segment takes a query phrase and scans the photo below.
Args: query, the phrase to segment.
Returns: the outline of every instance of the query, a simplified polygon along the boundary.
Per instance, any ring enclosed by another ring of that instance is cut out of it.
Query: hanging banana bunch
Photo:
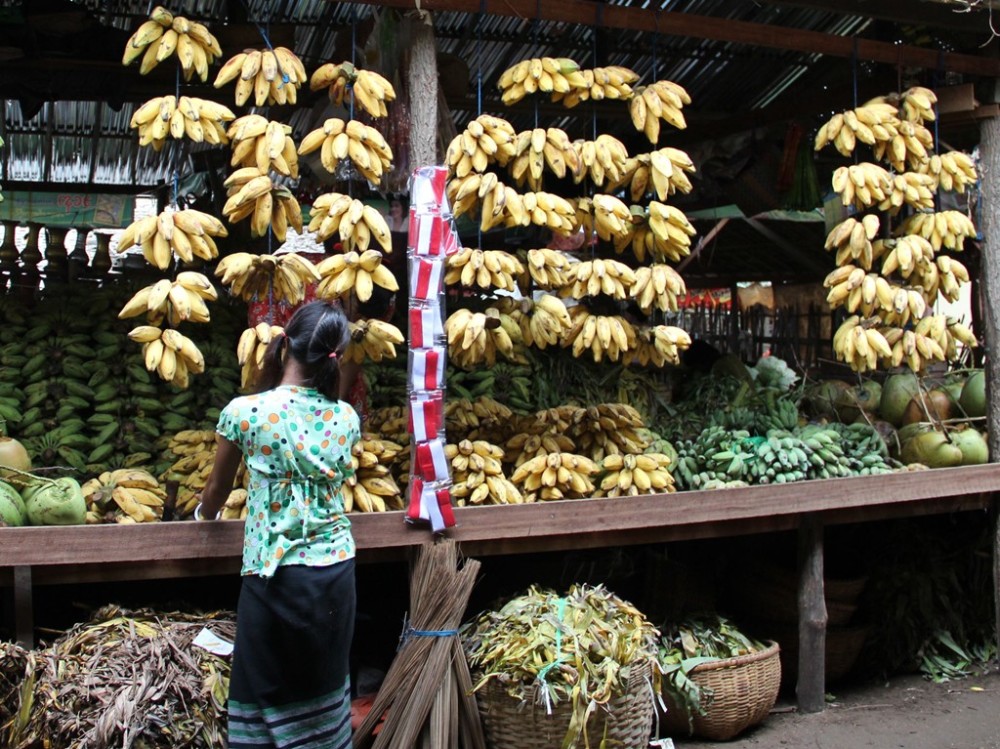
[[[635,88],[635,95],[629,100],[629,112],[633,125],[639,132],[643,132],[652,144],[656,144],[659,139],[661,120],[678,129],[685,129],[687,124],[682,111],[683,106],[692,103],[688,92],[680,85],[668,80],[661,80],[647,86]]]
[[[203,82],[208,80],[208,68],[222,53],[218,41],[203,24],[172,14],[160,5],[153,9],[148,20],[142,23],[128,40],[122,60],[123,65],[129,65],[141,57],[140,74],[146,75],[159,63],[176,54],[186,82],[196,73]]]
[[[175,280],[162,279],[136,292],[118,314],[119,319],[126,319],[145,314],[149,325],[158,327],[165,320],[171,325],[176,326],[185,321],[208,323],[210,318],[206,300],[211,301],[217,299],[217,293],[212,283],[202,274],[191,271],[182,271]]]
[[[666,312],[676,312],[679,308],[679,300],[687,294],[686,285],[680,274],[670,266],[662,263],[653,264],[639,267],[634,272],[635,280],[629,290],[629,295],[645,314],[650,314],[655,310]]]
[[[320,262],[316,267],[319,278],[316,295],[325,299],[341,299],[352,292],[361,303],[370,300],[375,285],[392,292],[398,291],[398,282],[390,270],[382,264],[382,253],[374,249],[369,249],[360,253],[355,250],[351,250],[329,256]]]
[[[130,120],[130,128],[138,131],[140,146],[151,145],[157,152],[161,150],[168,138],[179,139],[188,138],[195,142],[204,142],[215,145],[228,143],[227,123],[235,119],[235,115],[223,105],[207,100],[184,96],[167,95],[150,99],[136,109]]]
[[[186,389],[189,384],[189,375],[203,373],[205,366],[204,356],[193,341],[173,328],[161,329],[155,326],[145,325],[134,328],[128,335],[131,340],[141,343],[145,367],[150,372],[155,372],[164,380],[181,389]]]
[[[274,104],[297,104],[297,90],[305,83],[307,75],[301,61],[292,51],[283,46],[261,50],[247,49],[230,58],[221,68],[213,84],[215,88],[220,88],[235,80],[235,104],[242,107],[253,97],[254,104],[259,107]]]
[[[515,154],[515,140],[517,136],[511,124],[502,118],[487,114],[483,114],[470,122],[463,131],[454,137],[447,148],[445,161],[449,171],[449,178],[455,177],[464,178],[472,172],[484,173],[491,163],[505,167]]]
[[[587,177],[598,187],[621,184],[629,173],[629,156],[626,148],[622,142],[613,136],[603,133],[591,141],[583,140],[574,141],[572,145],[580,165],[573,173],[575,182],[580,183]]]
[[[527,186],[533,192],[541,189],[543,172],[546,166],[560,179],[571,173],[575,178],[580,174],[581,163],[577,152],[564,130],[551,128],[536,128],[518,133],[512,143],[513,155],[508,164],[510,173],[519,187]]]
[[[582,261],[572,265],[567,274],[567,283],[560,291],[561,297],[571,297],[576,299],[603,294],[617,300],[626,300],[629,296],[629,291],[636,281],[636,273],[628,266],[616,260],[598,259]]]
[[[252,387],[260,373],[267,347],[274,337],[284,334],[284,329],[280,326],[268,324],[267,322],[260,322],[256,326],[248,328],[242,333],[237,345],[237,358],[241,368],[241,387],[245,389]]]
[[[563,345],[571,348],[574,357],[580,357],[586,351],[591,350],[594,361],[599,363],[606,358],[611,361],[618,361],[624,353],[635,347],[637,343],[636,331],[633,325],[620,315],[609,316],[592,314],[584,305],[579,304],[572,307],[569,312],[573,325],[566,333],[563,339]]]
[[[460,309],[451,314],[445,322],[445,331],[448,343],[448,357],[458,366],[465,369],[474,369],[483,364],[490,367],[495,364],[498,352],[511,361],[515,359],[514,343],[509,334],[502,324],[500,310],[491,306],[484,312],[473,312],[468,309]]]
[[[626,100],[631,99],[634,93],[630,85],[638,80],[639,75],[630,69],[620,66],[609,66],[599,68],[589,69],[580,71],[584,84],[567,92],[552,91],[551,98],[553,102],[560,102],[568,108],[574,107],[583,101],[590,99],[597,101],[604,99]]]
[[[222,284],[229,287],[232,294],[247,301],[272,296],[275,301],[284,301],[293,306],[304,301],[307,287],[320,281],[318,270],[309,260],[295,253],[276,255],[239,252],[224,256],[216,266],[215,275],[220,278]]]
[[[481,250],[477,248],[463,248],[446,259],[447,270],[443,282],[448,285],[460,284],[467,287],[476,286],[483,289],[497,288],[508,291],[516,291],[517,285],[516,278],[524,273],[524,267],[514,255],[501,250]]]
[[[324,241],[337,233],[346,251],[355,250],[362,253],[367,250],[373,238],[387,254],[392,251],[391,235],[385,219],[376,209],[348,195],[332,192],[318,196],[313,202],[308,231],[315,232],[319,241]]]
[[[172,263],[175,256],[185,263],[192,262],[195,257],[210,261],[219,255],[213,237],[226,237],[228,232],[220,220],[209,214],[192,209],[174,210],[170,209],[153,216],[149,216],[135,221],[123,230],[119,237],[117,252],[121,253],[134,246],[140,246],[147,262],[161,270],[166,270]]]
[[[915,213],[905,219],[898,227],[897,234],[916,234],[929,241],[936,252],[943,248],[958,251],[963,249],[965,239],[977,237],[977,230],[969,217],[959,211],[949,210],[933,213]]]
[[[278,173],[293,178],[298,178],[298,155],[295,144],[291,136],[292,126],[269,120],[261,115],[251,114],[239,118],[232,122],[227,131],[232,151],[231,166],[239,168],[254,167],[263,175],[272,170]]]
[[[628,365],[636,363],[642,366],[652,365],[658,367],[669,365],[679,366],[681,353],[691,346],[691,339],[687,332],[678,327],[665,325],[658,325],[650,327],[641,327],[636,334],[636,344],[624,355],[624,362]]]
[[[527,253],[527,270],[534,284],[541,289],[559,289],[569,283],[569,270],[572,264],[566,253],[548,248],[540,248],[536,249],[529,249]]]
[[[395,100],[396,94],[392,84],[382,76],[372,71],[357,68],[351,63],[347,61],[339,64],[328,63],[321,66],[314,71],[310,79],[310,88],[314,91],[327,89],[330,101],[338,106],[342,106],[347,93],[351,94],[353,103],[374,118],[387,117],[387,103]]]
[[[508,106],[521,100],[528,94],[539,92],[561,95],[588,88],[587,78],[581,73],[578,63],[568,58],[558,58],[544,57],[523,60],[503,71],[498,80],[498,87],[502,92],[502,102]]]
[[[265,236],[269,229],[280,242],[285,240],[288,226],[292,226],[298,233],[302,233],[301,207],[291,190],[283,185],[275,184],[268,175],[254,166],[239,168],[224,181],[229,196],[223,208],[223,212],[229,222],[233,224],[250,216],[252,236],[259,237]]]
[[[401,331],[395,326],[390,323],[375,319],[365,319],[355,322],[349,322],[350,338],[345,354],[346,361],[362,363],[366,358],[374,362],[379,362],[386,358],[392,360],[396,358],[396,345],[402,344],[405,340]]]
[[[345,121],[338,118],[328,118],[322,127],[312,131],[305,136],[299,148],[298,155],[304,155],[319,150],[323,167],[331,173],[335,173],[343,160],[349,158],[357,170],[374,186],[379,186],[383,174],[391,168],[393,155],[391,149],[379,131],[356,120]]]
[[[940,155],[934,154],[923,164],[918,167],[917,171],[931,176],[934,180],[933,190],[940,189],[964,194],[968,188],[978,182],[978,174],[973,159],[967,154],[957,151],[951,151]]]

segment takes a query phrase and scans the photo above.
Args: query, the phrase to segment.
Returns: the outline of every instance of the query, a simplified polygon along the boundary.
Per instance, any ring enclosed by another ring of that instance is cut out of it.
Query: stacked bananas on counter
[[[259,173],[265,174],[272,170],[294,179],[298,177],[298,155],[295,144],[291,136],[292,127],[276,121],[270,121],[261,115],[249,114],[238,118],[231,123],[227,131],[232,151],[231,167],[255,167]]]
[[[174,280],[162,279],[136,292],[118,314],[119,319],[126,319],[146,314],[148,323],[158,326],[165,320],[174,327],[184,321],[203,323],[209,322],[209,312],[205,300],[214,301],[217,297],[217,293],[212,283],[202,274],[191,271],[181,271]]]
[[[319,282],[321,278],[317,268],[307,259],[295,253],[285,253],[278,255],[237,252],[222,258],[216,266],[215,275],[220,278],[222,284],[229,287],[233,295],[248,301],[273,295],[274,301],[285,301],[294,306],[303,301],[308,285]]]
[[[104,472],[84,483],[81,488],[87,507],[87,524],[96,524],[116,522],[126,524],[157,521],[162,519],[166,494],[156,478],[146,470],[135,468],[125,468]]]
[[[449,176],[463,178],[474,172],[483,173],[493,162],[504,168],[515,155],[515,142],[517,135],[512,125],[508,121],[493,115],[483,114],[470,121],[464,130],[453,138],[446,150],[446,164],[449,170]]]
[[[121,62],[127,66],[141,57],[140,74],[146,75],[159,63],[176,54],[186,81],[190,81],[195,72],[203,83],[208,80],[208,68],[223,53],[218,42],[205,25],[174,14],[161,6],[155,6],[148,20],[143,22],[128,40]]]
[[[669,456],[659,453],[645,453],[635,454],[628,453],[607,455],[600,461],[596,496],[609,498],[656,493],[670,493],[676,490],[673,478],[670,472],[671,460]]]
[[[641,266],[634,271],[635,279],[629,290],[629,296],[636,301],[639,307],[646,315],[656,310],[664,312],[675,312],[679,309],[678,300],[687,294],[686,285],[682,277],[671,266],[661,263],[655,263],[648,266]]]
[[[395,346],[403,343],[405,339],[401,331],[393,324],[375,319],[363,319],[356,322],[349,322],[350,338],[345,354],[346,360],[361,363],[367,358],[372,361],[377,362],[387,358],[391,360],[396,358],[396,351]]]
[[[496,288],[508,291],[514,291],[518,288],[516,279],[524,273],[525,268],[516,256],[501,250],[484,250],[465,247],[447,258],[447,269],[444,280],[445,285],[460,284],[464,286],[477,286],[484,289]]]
[[[640,327],[637,332],[635,345],[626,352],[624,359],[626,364],[637,363],[643,366],[651,364],[658,367],[662,367],[668,364],[673,365],[679,365],[681,361],[681,354],[691,346],[691,339],[688,333],[679,327],[666,325],[658,325],[649,327]]]
[[[360,302],[367,302],[370,298],[376,285],[393,292],[398,291],[398,282],[390,270],[382,264],[383,253],[374,249],[360,251],[352,250],[326,257],[316,266],[319,282],[317,288],[317,296],[327,299],[339,299],[352,292]]]
[[[161,270],[166,270],[172,264],[175,254],[182,262],[189,263],[196,257],[205,260],[212,260],[218,256],[218,250],[213,237],[226,237],[228,233],[223,223],[214,216],[194,209],[165,210],[159,214],[138,219],[123,230],[119,237],[116,252],[120,253],[134,246],[140,246],[147,262]]]
[[[592,478],[598,471],[598,466],[585,456],[566,452],[553,452],[537,456],[520,464],[513,472],[510,479],[511,483],[518,487],[525,502],[593,497],[595,488]]]
[[[904,219],[897,229],[897,234],[912,234],[920,236],[929,241],[935,252],[943,248],[958,251],[963,249],[965,239],[977,237],[977,231],[971,220],[962,211],[948,210],[934,213],[918,212]]]
[[[456,444],[446,444],[445,454],[450,463],[452,471],[452,481],[451,496],[455,499],[458,506],[491,504],[495,505],[524,503],[524,499],[516,486],[504,475],[502,462],[504,455],[504,449],[483,440],[472,440],[464,439]]]
[[[522,60],[502,72],[498,81],[498,87],[502,92],[502,102],[508,106],[521,100],[528,94],[537,92],[557,94],[565,94],[590,88],[585,76],[576,62],[568,58],[541,57]]]
[[[593,315],[585,306],[577,304],[568,311],[573,325],[565,334],[563,344],[570,347],[574,357],[579,357],[586,351],[591,351],[594,361],[601,362],[606,358],[611,361],[618,361],[623,354],[635,346],[637,341],[635,327],[621,315]]]
[[[315,70],[310,79],[310,87],[314,92],[326,88],[331,102],[339,106],[343,104],[346,94],[350,92],[353,103],[374,118],[387,117],[387,103],[396,99],[396,93],[391,83],[381,75],[372,71],[357,68],[350,62],[346,61],[339,64],[326,63]]]
[[[273,182],[268,174],[261,172],[256,166],[239,168],[225,180],[228,198],[223,207],[223,212],[229,222],[233,224],[250,216],[252,236],[261,237],[271,231],[276,239],[283,242],[286,238],[287,228],[291,225],[297,232],[302,233],[302,221],[301,208],[296,198],[288,187]]]
[[[255,326],[245,329],[242,333],[237,344],[237,360],[242,369],[241,374],[241,387],[248,388],[253,384],[258,373],[261,368],[268,345],[276,337],[284,334],[284,330],[281,326],[260,322]]]
[[[152,145],[155,151],[161,151],[168,137],[178,140],[186,137],[195,142],[215,145],[228,144],[227,124],[236,118],[235,114],[225,106],[209,100],[185,96],[166,95],[152,98],[135,109],[130,120],[130,128],[138,131],[140,146]]]
[[[492,367],[495,363],[498,352],[508,359],[514,359],[514,344],[508,332],[502,325],[500,311],[494,307],[490,307],[484,312],[474,312],[465,308],[456,310],[445,320],[445,329],[448,345],[448,356],[456,365],[465,369],[473,369],[482,364]]]
[[[345,250],[363,252],[367,250],[373,239],[388,253],[392,251],[391,237],[388,225],[384,217],[374,207],[365,204],[360,200],[344,194],[330,192],[319,196],[313,201],[309,231],[315,232],[319,241],[325,240],[337,234],[344,246]]]
[[[560,291],[561,296],[579,299],[588,296],[606,295],[614,299],[623,300],[629,298],[629,293],[636,280],[636,272],[622,262],[609,259],[596,259],[577,262],[570,267],[566,279],[566,284]]]
[[[403,499],[402,492],[392,475],[390,465],[404,450],[403,446],[397,443],[381,439],[366,433],[352,450],[352,466],[355,472],[343,483],[342,490],[345,511],[380,512],[403,509]]]
[[[652,144],[656,144],[659,139],[661,120],[678,129],[684,129],[688,126],[682,111],[683,106],[692,103],[689,94],[681,85],[668,80],[661,80],[647,86],[635,87],[635,96],[629,100],[629,112],[633,125],[639,132],[643,132]]]
[[[322,127],[312,131],[304,137],[298,151],[299,155],[305,155],[319,149],[321,161],[324,168],[331,173],[335,173],[343,160],[348,157],[357,170],[371,183],[376,186],[380,183],[382,175],[391,167],[393,156],[391,149],[379,131],[356,120],[345,121],[339,118],[330,118],[325,120]]]
[[[145,366],[151,372],[155,371],[163,380],[172,384],[181,389],[187,388],[189,384],[189,373],[199,374],[205,371],[205,357],[192,340],[173,328],[161,329],[155,326],[143,325],[133,329],[128,335],[131,340],[141,343]]]
[[[562,432],[558,432],[551,426],[529,417],[531,420],[519,424],[517,433],[510,437],[504,444],[504,462],[516,468],[537,457],[543,457],[551,453],[572,453],[576,449],[572,440]]]
[[[235,55],[222,65],[213,85],[217,89],[235,80],[235,104],[241,107],[253,98],[253,103],[259,107],[269,104],[296,105],[298,89],[306,82],[307,74],[301,60],[290,50],[283,46],[261,50],[247,49]]]

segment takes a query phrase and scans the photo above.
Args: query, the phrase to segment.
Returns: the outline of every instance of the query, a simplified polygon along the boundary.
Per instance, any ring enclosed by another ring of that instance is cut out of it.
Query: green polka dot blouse
[[[272,576],[280,564],[326,566],[355,557],[355,545],[341,495],[341,485],[351,474],[351,448],[360,438],[360,421],[352,406],[340,401],[331,401],[316,390],[290,386],[281,386],[265,392],[233,399],[221,413],[217,428],[218,433],[241,448],[248,470],[249,478],[242,575]]]

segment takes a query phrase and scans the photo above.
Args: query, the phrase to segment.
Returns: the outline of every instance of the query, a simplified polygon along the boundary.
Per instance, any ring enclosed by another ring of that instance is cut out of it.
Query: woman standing
[[[219,416],[217,460],[200,499],[196,519],[214,519],[229,495],[241,459],[245,459],[250,478],[242,564],[243,581],[237,611],[237,629],[229,696],[229,748],[341,749],[351,746],[349,659],[355,612],[354,543],[340,488],[351,473],[351,448],[360,438],[359,418],[350,405],[338,399],[339,359],[348,341],[348,322],[340,308],[319,300],[302,306],[292,316],[283,334],[273,339],[266,352],[258,394],[233,399]]]

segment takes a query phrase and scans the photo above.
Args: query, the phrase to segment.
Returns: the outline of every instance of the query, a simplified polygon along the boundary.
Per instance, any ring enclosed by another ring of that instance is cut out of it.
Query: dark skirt
[[[234,749],[338,749],[351,747],[349,656],[355,617],[355,564],[353,559],[325,567],[281,566],[270,580],[254,576],[244,576],[237,611],[237,627],[229,696],[229,748]]]

